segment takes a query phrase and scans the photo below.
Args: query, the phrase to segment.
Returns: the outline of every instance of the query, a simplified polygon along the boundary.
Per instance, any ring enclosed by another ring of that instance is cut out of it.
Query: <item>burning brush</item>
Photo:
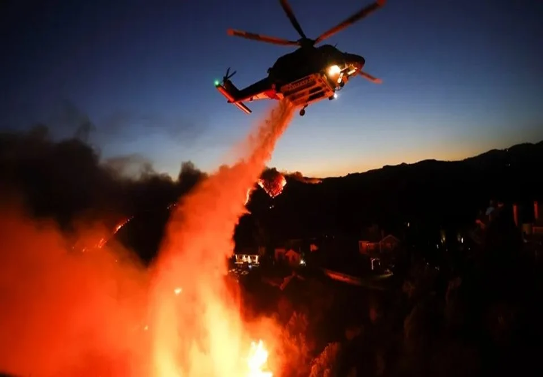
[[[265,170],[258,181],[258,185],[272,198],[274,198],[281,194],[287,182],[283,174],[279,172],[274,168]]]

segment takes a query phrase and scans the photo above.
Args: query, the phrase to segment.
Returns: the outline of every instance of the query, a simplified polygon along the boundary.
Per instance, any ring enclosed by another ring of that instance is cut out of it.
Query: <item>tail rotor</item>
[[[224,83],[230,80],[236,73],[236,71],[233,71],[231,74],[230,71],[230,67],[229,67],[226,72],[225,76],[223,78],[223,83]]]

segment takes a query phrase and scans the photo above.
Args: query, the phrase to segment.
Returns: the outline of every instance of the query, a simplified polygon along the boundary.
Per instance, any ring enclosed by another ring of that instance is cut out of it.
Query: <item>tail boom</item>
[[[227,90],[224,85],[220,84],[216,84],[215,86],[218,91],[227,99],[227,102],[232,104],[239,108],[242,111],[247,114],[251,114],[252,112],[243,102],[237,101],[233,95]]]

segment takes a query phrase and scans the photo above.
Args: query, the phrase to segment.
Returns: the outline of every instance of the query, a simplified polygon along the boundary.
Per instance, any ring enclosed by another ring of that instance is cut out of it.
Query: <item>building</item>
[[[274,260],[278,262],[284,260],[285,254],[288,251],[284,248],[275,248],[274,251]]]
[[[543,235],[542,234],[542,204],[537,202],[538,201],[534,201],[533,204],[533,211],[535,219],[534,223],[533,224],[533,234]]]
[[[251,265],[259,265],[261,259],[265,252],[265,247],[260,247],[257,249],[245,249],[234,254],[235,260],[235,264],[240,265],[246,264]]]
[[[235,264],[240,265],[246,264],[251,265],[259,265],[259,257],[261,257],[257,254],[246,254],[238,253],[240,254],[235,254]]]
[[[287,249],[285,248],[276,248],[275,250],[274,257],[277,262],[282,262],[286,263],[291,266],[297,266],[304,265],[305,263],[302,257],[302,253],[299,252],[292,248]]]
[[[521,227],[522,231],[524,235],[538,235],[542,236],[543,231],[543,227],[541,209],[538,201],[534,201],[532,205],[532,217],[525,217],[528,218],[525,222],[520,222],[519,210],[519,206],[516,204],[513,205],[513,215],[516,226]]]
[[[392,252],[397,249],[400,245],[400,240],[392,234],[387,235],[379,240],[361,240],[358,242],[359,246],[359,253],[366,255],[376,255],[381,254],[385,252]]]
[[[542,234],[543,232],[541,207],[539,201],[533,201],[530,205],[526,203],[523,204],[515,203],[510,207],[506,207],[500,202],[496,208],[489,207],[485,216],[481,216],[476,219],[476,223],[477,227],[470,233],[472,240],[476,243],[480,245],[484,243],[484,237],[490,223],[504,211],[506,216],[511,218],[516,227],[521,234],[525,243],[542,244]]]
[[[298,252],[292,249],[289,249],[285,254],[284,256],[285,260],[289,265],[294,266],[298,266],[302,264],[303,262],[302,255]]]
[[[401,243],[400,239],[391,234],[388,234],[380,239],[362,240],[358,241],[359,253],[369,258],[370,266],[370,270],[375,271],[381,271],[391,265],[394,260],[394,254],[399,248]]]

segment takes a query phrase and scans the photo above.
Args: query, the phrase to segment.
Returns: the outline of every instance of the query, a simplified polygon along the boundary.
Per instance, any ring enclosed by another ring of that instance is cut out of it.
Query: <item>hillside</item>
[[[332,244],[343,243],[341,250],[349,251],[358,246],[353,242],[361,236],[364,229],[374,224],[400,236],[410,222],[410,230],[415,231],[425,243],[438,235],[439,228],[454,231],[473,226],[478,213],[486,208],[491,198],[509,203],[515,201],[528,211],[520,211],[520,218],[530,220],[533,200],[542,201],[542,161],[543,147],[541,143],[514,146],[507,150],[494,150],[462,161],[450,162],[428,160],[413,164],[403,164],[337,178],[326,178],[320,184],[304,182],[298,175],[289,177],[282,193],[273,199],[258,185],[247,206],[250,213],[241,218],[235,234],[236,246],[242,248],[263,245],[279,245],[287,239],[295,238],[334,237]],[[156,210],[142,212],[115,236],[148,261],[155,254],[170,211],[162,206],[154,206]]]
[[[402,164],[336,178],[326,178],[319,184],[307,184],[288,177],[283,193],[272,201],[262,190],[256,190],[248,207],[257,222],[275,228],[281,237],[308,237],[329,233],[358,234],[363,226],[376,223],[393,231],[408,222],[425,227],[458,226],[472,223],[480,210],[486,207],[491,198],[507,203],[516,202],[523,204],[542,199],[543,175],[543,143],[516,145],[504,150],[493,150],[465,160],[451,162],[427,160],[412,164]]]
[[[239,228],[241,234],[256,235],[255,229],[268,230],[275,239],[311,237],[327,234],[359,235],[364,227],[376,223],[388,231],[394,232],[408,222],[421,228],[436,228],[450,225],[456,227],[472,223],[480,210],[484,210],[490,199],[531,205],[532,200],[542,200],[543,143],[521,144],[505,150],[492,150],[478,156],[455,162],[427,160],[412,164],[402,164],[336,178],[327,178],[321,181],[304,178],[299,172],[288,176],[282,193],[273,200],[257,185],[247,206],[252,215],[244,217]],[[49,217],[57,221],[63,230],[70,232],[72,223],[81,217],[113,227],[121,220],[139,213],[165,207],[190,191],[206,174],[198,169],[190,162],[183,163],[177,180],[144,170],[139,178],[126,178],[112,166],[100,162],[100,156],[92,147],[77,139],[55,142],[42,133],[34,131],[26,134],[0,133],[0,166],[3,172],[2,179],[3,199],[9,203],[11,197],[22,199],[30,214],[37,217]],[[530,216],[532,211],[521,212],[520,217]]]

